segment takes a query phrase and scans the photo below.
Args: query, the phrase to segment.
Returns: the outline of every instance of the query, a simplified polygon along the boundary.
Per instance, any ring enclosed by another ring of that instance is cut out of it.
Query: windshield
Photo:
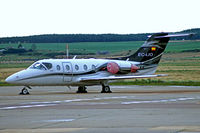
[[[46,68],[41,64],[37,62],[37,63],[34,64],[29,68],[33,69],[46,70]]]
[[[51,69],[52,68],[52,64],[51,63],[43,62],[41,63],[46,66],[47,69]]]

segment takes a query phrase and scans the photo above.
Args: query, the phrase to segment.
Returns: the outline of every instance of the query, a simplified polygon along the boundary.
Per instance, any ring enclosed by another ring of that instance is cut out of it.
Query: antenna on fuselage
[[[77,55],[76,55],[72,58],[75,59],[76,59]]]

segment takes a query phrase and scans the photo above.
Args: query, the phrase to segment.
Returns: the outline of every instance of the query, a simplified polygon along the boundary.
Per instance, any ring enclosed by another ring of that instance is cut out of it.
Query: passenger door
[[[63,69],[63,80],[64,82],[68,82],[72,81],[73,75],[73,71],[72,64],[69,62],[64,62],[62,63]]]

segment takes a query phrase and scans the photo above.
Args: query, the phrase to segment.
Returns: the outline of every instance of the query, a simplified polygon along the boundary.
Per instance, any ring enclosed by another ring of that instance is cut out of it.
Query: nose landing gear
[[[25,86],[21,91],[19,94],[20,95],[26,95],[30,94],[28,90],[29,89],[33,89],[29,86]],[[27,90],[27,88],[28,88],[28,89]]]

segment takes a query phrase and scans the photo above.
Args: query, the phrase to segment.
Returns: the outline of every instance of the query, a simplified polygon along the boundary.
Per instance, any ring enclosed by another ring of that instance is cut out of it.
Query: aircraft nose
[[[4,80],[8,83],[15,83],[16,81],[19,77],[20,76],[18,76],[14,74],[15,75],[12,75],[5,79],[7,80]]]

